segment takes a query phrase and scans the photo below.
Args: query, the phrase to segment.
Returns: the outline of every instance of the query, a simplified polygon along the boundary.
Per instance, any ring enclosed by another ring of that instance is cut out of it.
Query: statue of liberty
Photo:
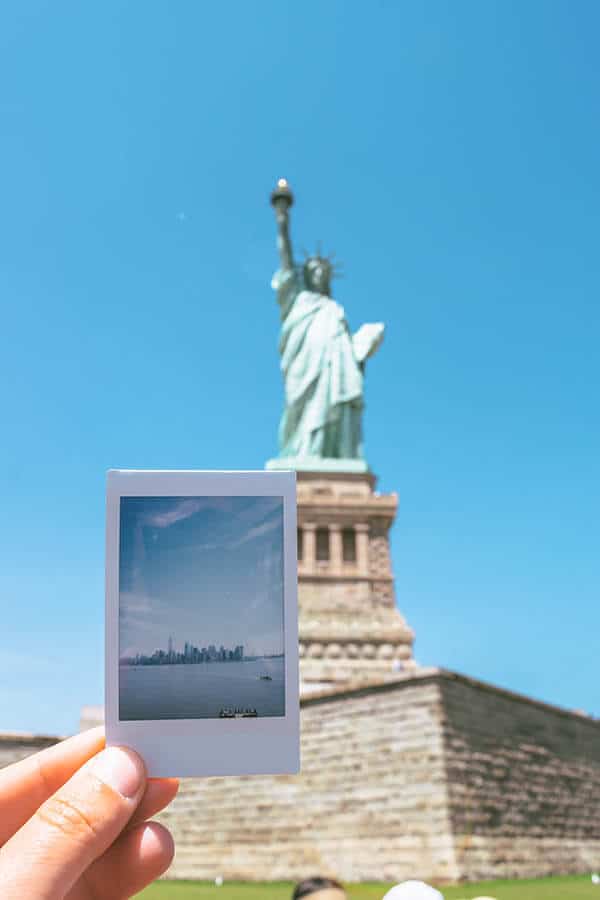
[[[271,196],[276,215],[281,266],[273,277],[272,286],[276,291],[282,320],[279,346],[285,389],[285,406],[279,429],[280,459],[271,462],[268,467],[276,468],[288,460],[291,467],[319,468],[324,459],[332,462],[326,467],[362,471],[368,468],[363,454],[362,427],[364,366],[367,358],[377,350],[383,337],[384,326],[380,323],[364,325],[354,334],[350,333],[343,307],[332,298],[331,281],[336,271],[332,260],[318,252],[299,265],[294,262],[289,230],[289,211],[294,199],[286,179],[280,179]]]

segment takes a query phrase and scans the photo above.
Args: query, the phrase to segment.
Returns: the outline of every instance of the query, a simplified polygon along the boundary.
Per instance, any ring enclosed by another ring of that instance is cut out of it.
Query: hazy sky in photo
[[[186,640],[201,648],[212,644],[230,649],[241,643],[246,655],[283,653],[283,500],[278,497],[127,497],[121,498],[120,529],[120,657],[167,648],[171,636],[176,649],[182,650]]]

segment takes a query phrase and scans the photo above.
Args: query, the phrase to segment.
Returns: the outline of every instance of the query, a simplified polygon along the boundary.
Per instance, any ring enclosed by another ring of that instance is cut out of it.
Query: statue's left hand
[[[26,897],[59,900],[112,900],[131,897],[165,871],[171,862],[174,850],[171,835],[162,825],[144,821],[166,806],[176,794],[179,783],[174,779],[148,780],[143,760],[133,751],[116,747],[104,748],[103,729],[94,729],[62,742],[0,771],[0,880],[3,900],[21,900]]]
[[[368,323],[361,326],[358,330],[352,337],[352,342],[354,353],[358,362],[363,366],[366,361],[366,359],[373,355],[382,343],[385,327],[383,323]]]

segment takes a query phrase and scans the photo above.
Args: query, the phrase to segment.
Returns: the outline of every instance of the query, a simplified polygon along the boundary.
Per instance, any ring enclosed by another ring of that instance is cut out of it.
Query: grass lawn
[[[600,900],[600,887],[592,884],[590,875],[531,880],[509,881],[492,881],[441,888],[446,900],[470,900],[479,896],[493,897],[497,900],[589,900]],[[209,882],[170,882],[164,881],[156,883],[137,896],[146,900],[290,900],[292,889],[291,883],[250,883],[236,882],[226,883],[220,888]],[[350,900],[380,900],[391,885],[373,884],[354,884],[347,887]]]

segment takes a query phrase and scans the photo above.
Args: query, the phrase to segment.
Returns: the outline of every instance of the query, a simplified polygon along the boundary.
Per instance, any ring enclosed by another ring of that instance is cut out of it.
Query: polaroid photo
[[[105,681],[106,743],[130,746],[143,756],[150,776],[209,776],[295,773],[299,771],[299,700],[297,600],[296,481],[294,472],[230,472],[110,470],[107,479]]]

